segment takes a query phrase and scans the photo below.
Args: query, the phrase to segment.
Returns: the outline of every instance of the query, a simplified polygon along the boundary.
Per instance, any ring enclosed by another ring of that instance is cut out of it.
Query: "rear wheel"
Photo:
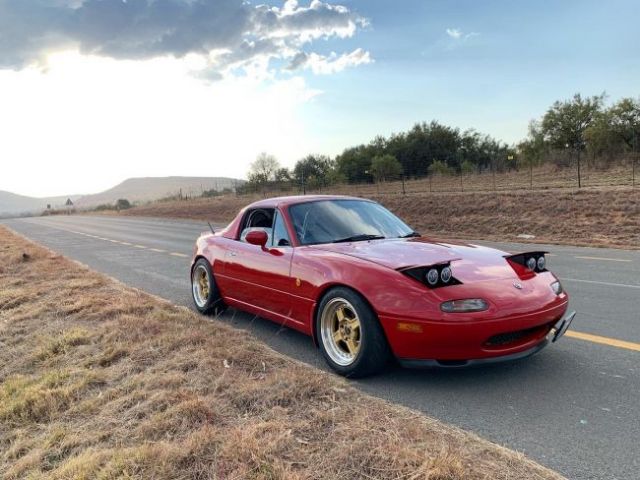
[[[200,258],[195,264],[193,268],[191,277],[192,289],[192,297],[197,310],[203,314],[220,313],[225,309],[212,273],[211,266],[206,259]]]
[[[316,334],[322,354],[329,365],[339,374],[349,377],[362,377],[380,372],[386,365],[390,356],[389,349],[384,333],[374,312],[364,299],[354,291],[343,287],[337,287],[326,293],[319,305],[316,322]]]

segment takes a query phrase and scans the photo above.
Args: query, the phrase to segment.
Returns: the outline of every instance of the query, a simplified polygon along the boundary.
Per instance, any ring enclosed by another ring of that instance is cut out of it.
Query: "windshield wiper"
[[[415,231],[413,231],[409,233],[401,236],[397,238],[404,238],[417,237],[421,237],[421,234]]]
[[[339,243],[357,241],[361,241],[372,240],[383,239],[387,237],[379,235],[371,234],[358,234],[352,236],[335,240],[331,243]]]

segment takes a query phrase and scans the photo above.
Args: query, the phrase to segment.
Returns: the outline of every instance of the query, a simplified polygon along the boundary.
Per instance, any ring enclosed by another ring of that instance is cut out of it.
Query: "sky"
[[[245,177],[250,164],[261,151],[275,155],[283,166],[291,167],[309,152],[335,156],[348,147],[370,141],[375,136],[406,130],[417,122],[436,120],[463,130],[471,128],[511,144],[525,137],[529,120],[540,117],[553,102],[579,92],[587,96],[607,92],[610,102],[625,96],[640,97],[640,28],[640,4],[635,0],[541,0],[534,2],[459,0],[317,0],[307,1],[169,0],[0,0],[0,189],[36,197],[100,192],[130,177],[176,175]]]

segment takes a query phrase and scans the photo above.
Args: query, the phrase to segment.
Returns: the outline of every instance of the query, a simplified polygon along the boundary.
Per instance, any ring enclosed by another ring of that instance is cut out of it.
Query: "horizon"
[[[640,63],[635,47],[640,41],[634,15],[619,15],[638,8],[631,0],[618,0],[605,6],[595,1],[539,2],[534,5],[517,5],[505,1],[456,3],[410,0],[399,5],[381,0],[295,1],[244,2],[225,1],[172,2],[181,12],[180,20],[154,3],[60,0],[48,2],[25,0],[20,7],[0,3],[6,13],[0,19],[0,101],[3,105],[0,126],[5,134],[0,149],[4,164],[0,190],[37,198],[100,193],[130,178],[180,176],[246,178],[248,166],[261,151],[275,155],[285,168],[311,152],[336,157],[343,149],[409,129],[414,124],[433,120],[461,130],[473,129],[512,145],[525,138],[529,121],[541,117],[553,102],[576,94],[595,95],[606,91],[610,101],[640,95],[635,80],[640,72]]]

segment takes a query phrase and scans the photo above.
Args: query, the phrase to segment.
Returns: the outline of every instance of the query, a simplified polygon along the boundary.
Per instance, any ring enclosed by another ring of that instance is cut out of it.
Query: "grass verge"
[[[416,230],[431,236],[510,241],[552,243],[637,249],[640,244],[640,189],[613,189],[587,189],[579,191],[539,191],[471,193],[371,194],[367,196],[378,201],[409,223]],[[226,196],[209,199],[152,203],[121,212],[125,215],[182,218],[228,222],[244,206],[261,197],[247,197]],[[520,234],[535,235],[535,239],[523,240]]]
[[[6,479],[149,479],[420,479],[443,480],[476,479],[555,479],[561,477],[518,454],[415,412],[363,394],[343,380],[281,356],[245,333],[123,285],[31,243],[0,226],[0,476]]]

